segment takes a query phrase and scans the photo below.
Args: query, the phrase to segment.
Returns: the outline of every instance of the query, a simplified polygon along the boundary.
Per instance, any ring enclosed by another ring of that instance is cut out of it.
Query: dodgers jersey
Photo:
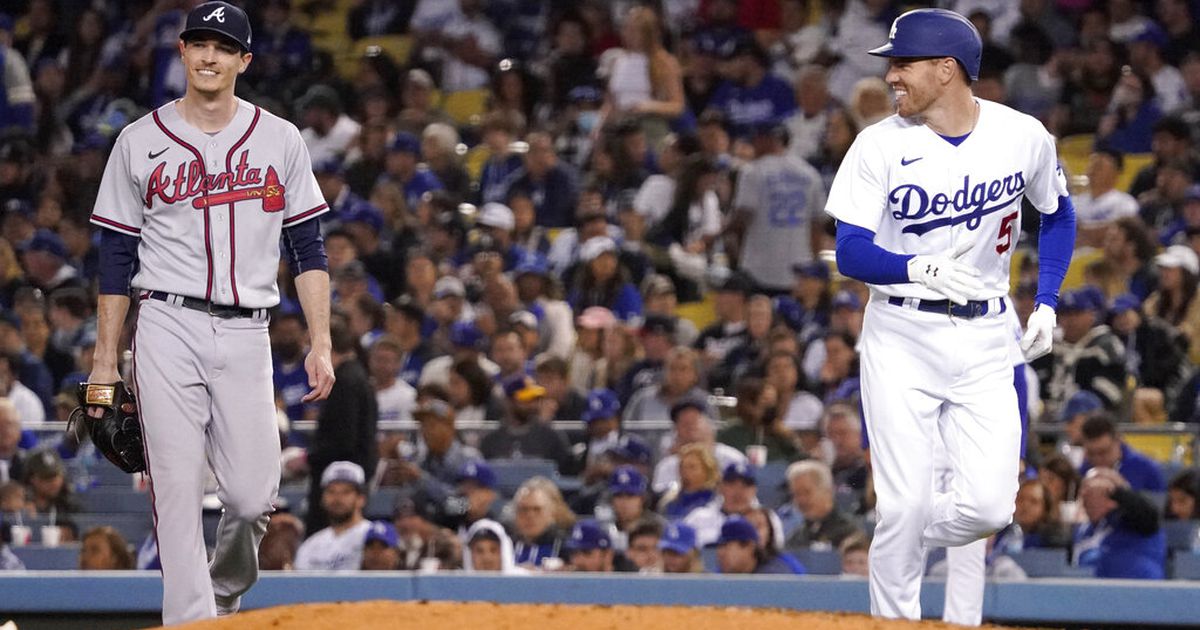
[[[172,100],[123,129],[109,157],[91,218],[93,224],[139,238],[138,253],[140,265],[131,283],[136,289],[159,291],[249,308],[270,308],[280,302],[276,284],[282,228],[295,225],[329,210],[312,172],[310,157],[295,125],[238,98],[238,109],[229,124],[222,131],[209,135],[184,121]]]
[[[990,299],[1008,294],[1010,261],[1020,230],[1021,199],[1026,197],[1038,211],[1048,215],[1058,211],[1059,197],[1067,195],[1066,179],[1057,161],[1054,140],[1038,120],[1001,104],[975,98],[980,110],[974,131],[956,147],[919,121],[894,115],[863,130],[854,141],[834,179],[825,210],[837,220],[876,232],[874,243],[897,254],[936,255],[952,251],[966,240],[973,244],[960,260],[979,269],[984,290],[972,299]],[[886,285],[871,285],[872,290],[888,296],[940,300],[946,297],[915,282]]]

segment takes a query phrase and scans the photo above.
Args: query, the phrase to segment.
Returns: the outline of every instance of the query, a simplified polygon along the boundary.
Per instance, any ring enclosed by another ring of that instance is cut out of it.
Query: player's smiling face
[[[252,57],[250,53],[243,53],[240,47],[230,39],[213,34],[190,37],[187,41],[179,41],[179,48],[187,74],[189,87],[203,94],[215,94],[232,90],[237,76],[247,68]]]
[[[885,80],[894,92],[897,112],[901,117],[909,117],[921,114],[938,98],[944,89],[943,66],[945,59],[911,58],[891,58]]]

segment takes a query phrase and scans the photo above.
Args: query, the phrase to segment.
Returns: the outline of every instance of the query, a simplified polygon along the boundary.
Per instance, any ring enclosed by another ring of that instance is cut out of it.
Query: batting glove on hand
[[[982,291],[983,285],[979,279],[980,271],[976,268],[959,260],[970,248],[970,242],[959,245],[957,250],[940,255],[918,255],[909,260],[907,266],[909,281],[922,285],[944,296],[955,304],[964,305],[975,295]]]
[[[1029,316],[1025,332],[1021,339],[1020,346],[1026,361],[1030,362],[1048,353],[1052,349],[1053,334],[1056,324],[1056,311],[1046,304],[1038,304],[1033,312]]]

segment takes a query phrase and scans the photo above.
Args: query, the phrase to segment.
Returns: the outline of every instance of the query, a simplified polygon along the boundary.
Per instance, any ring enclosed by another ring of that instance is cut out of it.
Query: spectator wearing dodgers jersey
[[[313,534],[301,544],[297,552],[294,565],[297,570],[358,570],[362,564],[363,550],[367,532],[373,524],[362,517],[366,501],[365,475],[362,467],[352,462],[338,461],[331,464],[326,468],[320,479],[321,495],[320,503],[329,521],[329,526]]]

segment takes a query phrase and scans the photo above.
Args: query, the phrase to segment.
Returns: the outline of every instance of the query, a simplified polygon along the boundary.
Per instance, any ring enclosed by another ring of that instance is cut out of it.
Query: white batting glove
[[[1038,304],[1029,316],[1025,332],[1021,339],[1020,346],[1026,361],[1030,362],[1050,352],[1052,347],[1053,335],[1056,325],[1056,311],[1046,304]]]
[[[979,279],[980,271],[975,267],[959,260],[971,248],[971,243],[967,242],[960,245],[957,250],[939,255],[918,255],[908,261],[907,268],[910,282],[918,283],[944,296],[955,304],[964,305],[975,295],[982,291],[983,285]]]

